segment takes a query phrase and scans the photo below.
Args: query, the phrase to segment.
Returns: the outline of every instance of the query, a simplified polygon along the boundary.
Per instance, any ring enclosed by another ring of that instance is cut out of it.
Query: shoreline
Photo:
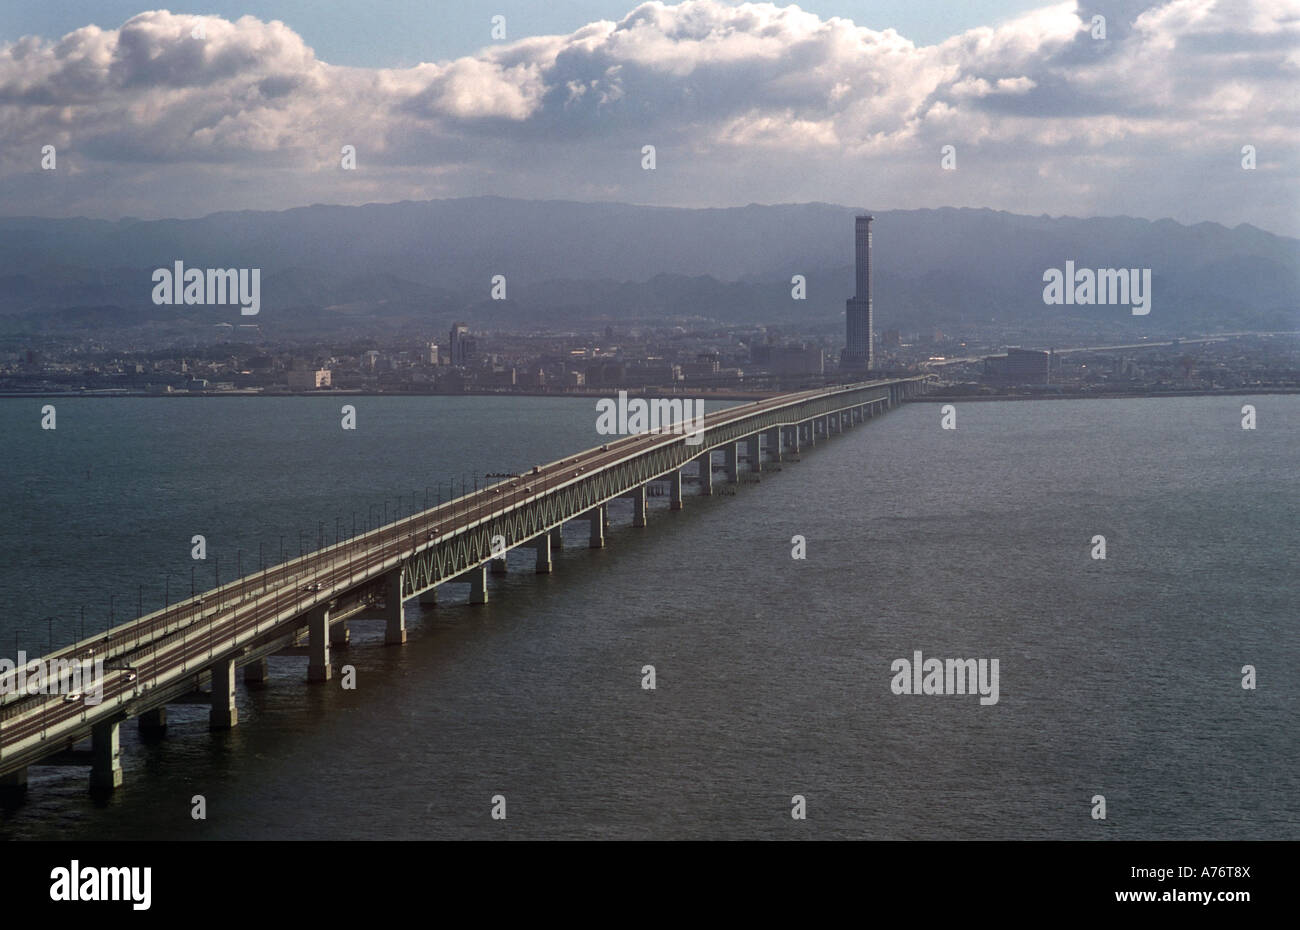
[[[760,400],[782,393],[774,391],[728,391],[724,392],[631,390],[624,388],[615,388],[609,391],[571,392],[526,391],[408,392],[349,390],[282,392],[241,391],[160,393],[127,391],[65,392],[0,392],[0,399],[154,399],[326,397],[542,397],[580,399],[607,398],[625,390],[629,397],[647,397],[730,401]],[[937,403],[1051,400],[1087,400],[1213,396],[1277,395],[1300,394],[1300,386],[1182,391],[1013,394],[930,394],[909,398],[908,403]]]
[[[906,402],[951,403],[974,401],[982,402],[1003,401],[1127,399],[1154,399],[1174,397],[1275,395],[1300,394],[1300,387],[1287,388],[1270,388],[1176,391],[1140,393],[1096,393],[956,395],[930,394],[912,398]]]

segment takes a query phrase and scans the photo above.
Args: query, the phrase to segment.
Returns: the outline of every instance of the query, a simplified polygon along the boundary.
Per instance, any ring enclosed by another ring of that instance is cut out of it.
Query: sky
[[[969,205],[1036,215],[1118,215],[1254,226],[1300,236],[1300,0],[972,0],[956,2],[826,0],[794,6],[697,0],[678,3],[590,0],[431,3],[408,0],[213,3],[166,12],[115,0],[94,3],[49,1],[0,7],[0,211],[7,215],[186,218],[220,211],[489,195],[699,207],[819,201],[885,210]],[[345,167],[344,146],[355,148],[355,168]],[[504,38],[491,32],[497,15],[504,17]]]

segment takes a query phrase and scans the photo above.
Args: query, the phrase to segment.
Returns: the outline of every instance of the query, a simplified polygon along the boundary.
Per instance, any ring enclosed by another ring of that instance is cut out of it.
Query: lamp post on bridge
[[[178,574],[173,570],[169,569],[165,569],[165,609],[170,606],[169,593],[169,587],[170,577],[174,574]]]
[[[42,701],[42,738],[44,738],[47,725],[47,713],[49,700]],[[48,616],[40,619],[46,620],[49,628],[49,652],[52,653],[52,616]],[[47,697],[48,693],[47,673],[46,670],[42,667],[42,683],[46,685]],[[15,660],[18,658],[15,653]]]

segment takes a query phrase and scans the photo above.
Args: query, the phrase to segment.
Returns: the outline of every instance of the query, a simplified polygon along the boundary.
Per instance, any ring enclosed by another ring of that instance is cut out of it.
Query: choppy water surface
[[[353,644],[333,657],[357,668],[358,689],[306,684],[304,658],[273,659],[269,686],[239,693],[240,727],[212,735],[202,707],[172,707],[167,740],[141,745],[133,723],[122,726],[125,785],[105,804],[87,798],[85,769],[33,768],[25,803],[0,813],[0,836],[54,838],[1300,838],[1294,566],[1300,543],[1295,470],[1300,397],[1273,397],[960,404],[957,431],[940,430],[938,405],[913,404],[847,433],[727,496],[690,500],[680,513],[653,497],[650,528],[630,528],[630,504],[616,503],[606,550],[585,549],[585,525],[576,525],[552,576],[536,576],[522,553],[484,606],[408,607],[408,645],[384,648],[379,625],[353,625]],[[534,398],[359,398],[357,432],[339,429],[339,400],[326,398],[58,399],[58,430],[40,431],[39,400],[1,401],[0,653],[67,641],[106,622],[156,607],[191,585],[190,537],[205,534],[210,556],[196,571],[199,588],[280,555],[391,510],[447,494],[447,481],[528,467],[595,444],[593,402]],[[1000,702],[982,707],[974,696],[894,696],[889,664],[920,649],[926,657],[1000,659]],[[1258,406],[1259,429],[1240,429],[1241,404]],[[192,795],[207,797],[208,820],[190,819]],[[806,796],[808,820],[791,820],[791,796]],[[1090,818],[1092,795],[1107,797],[1107,821]],[[1258,690],[1241,689],[1241,667],[1258,668]],[[495,794],[507,797],[507,821],[488,816]],[[1088,557],[1096,534],[1107,537],[1107,560]],[[807,560],[791,559],[793,535],[806,537]],[[657,690],[642,690],[642,667],[655,665]]]

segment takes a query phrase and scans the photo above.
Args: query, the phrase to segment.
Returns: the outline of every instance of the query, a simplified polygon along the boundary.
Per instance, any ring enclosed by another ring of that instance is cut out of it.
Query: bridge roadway
[[[503,550],[530,543],[537,547],[538,571],[550,571],[552,543],[563,544],[558,531],[568,519],[589,519],[592,546],[603,545],[607,501],[632,495],[635,525],[645,526],[645,486],[651,481],[669,479],[673,509],[681,507],[681,464],[698,461],[703,493],[712,493],[714,452],[725,452],[727,480],[738,481],[740,444],[747,443],[751,470],[761,470],[761,435],[771,459],[874,416],[924,389],[924,378],[905,378],[810,390],[729,407],[706,416],[702,444],[687,446],[682,432],[666,430],[634,434],[546,465],[281,564],[248,575],[44,656],[45,673],[27,676],[27,689],[18,688],[17,670],[0,679],[0,789],[25,788],[27,767],[35,763],[91,765],[91,788],[110,790],[121,783],[117,725],[129,717],[140,717],[142,729],[163,730],[167,703],[210,703],[213,730],[236,725],[235,668],[243,665],[247,683],[264,680],[267,655],[308,653],[310,680],[330,678],[329,647],[346,641],[347,619],[384,619],[387,643],[405,642],[402,601],[415,596],[431,602],[440,583],[470,580],[473,602],[485,602],[488,563],[504,567]],[[104,660],[102,698],[96,705],[68,693],[75,681],[67,662]],[[90,751],[74,749],[89,736]]]

